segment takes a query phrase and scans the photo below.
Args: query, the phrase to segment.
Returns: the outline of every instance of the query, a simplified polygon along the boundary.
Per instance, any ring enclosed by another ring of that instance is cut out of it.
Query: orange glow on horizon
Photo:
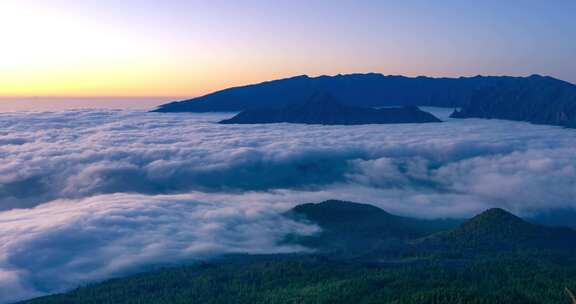
[[[212,32],[201,34],[192,31],[181,38],[148,26],[146,32],[129,24],[109,24],[97,18],[88,18],[72,10],[59,9],[43,5],[31,9],[14,1],[0,2],[0,35],[5,43],[0,49],[0,96],[41,97],[160,96],[200,96],[222,89],[304,74],[312,76],[355,72],[394,71],[407,75],[416,75],[415,71],[422,70],[422,63],[412,59],[409,64],[401,60],[380,62],[377,66],[353,60],[342,62],[342,56],[353,58],[354,54],[343,49],[320,55],[311,53],[308,48],[300,48],[294,43],[294,50],[285,50],[267,44],[265,37],[257,41],[247,41],[227,36],[216,39]],[[313,52],[324,52],[320,49]]]
[[[505,15],[500,2],[489,5],[464,19],[452,4],[445,7],[425,1],[420,5],[374,1],[363,6],[347,1],[257,1],[251,5],[236,1],[142,1],[0,0],[0,96],[29,97],[66,97],[201,96],[221,89],[305,74],[312,76],[370,72],[378,72],[390,75],[450,77],[484,75],[513,75],[524,76],[537,73],[575,82],[573,56],[576,45],[571,39],[550,40],[556,37],[574,37],[575,26],[564,26],[574,21],[570,14],[562,14],[555,29],[560,31],[554,35],[540,30],[551,26],[542,26],[540,18],[519,19],[525,23],[511,23],[508,14],[518,11],[513,5]],[[539,16],[550,7],[541,2],[533,12]],[[493,28],[485,25],[487,18],[495,22]],[[561,11],[572,11],[570,5]],[[495,12],[503,14],[496,19]],[[429,13],[436,7],[436,14]]]

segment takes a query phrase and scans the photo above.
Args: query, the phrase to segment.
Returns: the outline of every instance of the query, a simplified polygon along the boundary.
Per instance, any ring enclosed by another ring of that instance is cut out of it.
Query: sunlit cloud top
[[[194,96],[228,86],[299,74],[313,75],[372,71],[388,74],[447,76],[486,74],[502,74],[523,75],[535,73],[545,74],[576,82],[576,61],[572,59],[576,51],[576,2],[572,0],[542,1],[531,0],[491,1],[320,1],[240,1],[128,0],[124,1],[96,0],[77,1],[69,0],[2,0],[0,4],[0,96]]]

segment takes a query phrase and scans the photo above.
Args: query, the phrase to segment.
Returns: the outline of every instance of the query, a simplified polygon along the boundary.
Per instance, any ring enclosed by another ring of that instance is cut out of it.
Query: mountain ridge
[[[530,77],[498,76],[480,76],[452,78],[448,77],[429,77],[425,76],[411,77],[395,75],[385,75],[378,73],[356,73],[354,74],[340,74],[332,76],[325,75],[314,77],[302,75],[224,89],[191,99],[181,101],[177,101],[162,105],[154,111],[159,112],[236,112],[250,109],[283,107],[288,104],[304,102],[313,92],[319,90],[327,92],[341,100],[343,104],[368,107],[413,105],[419,106],[462,107],[468,104],[476,91],[483,87],[511,79],[523,80]],[[547,76],[539,76],[544,78],[558,80]]]

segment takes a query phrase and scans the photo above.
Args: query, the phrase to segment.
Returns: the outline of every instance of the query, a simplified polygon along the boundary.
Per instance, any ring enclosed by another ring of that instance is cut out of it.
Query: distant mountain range
[[[462,108],[452,115],[456,118],[466,118],[470,117],[507,119],[572,127],[576,127],[576,85],[550,77],[535,75],[527,77],[493,76],[485,76],[450,78],[387,76],[380,74],[370,73],[312,77],[306,75],[221,90],[201,97],[161,105],[155,112],[235,112],[258,109],[280,109],[292,104],[303,104],[316,91],[328,92],[344,105],[362,107],[415,106],[430,106]]]
[[[441,122],[438,118],[427,112],[422,111],[414,106],[408,106],[397,108],[384,108],[378,109],[345,105],[342,104],[331,95],[327,93],[317,92],[310,97],[305,103],[290,104],[280,109],[255,109],[243,111],[232,118],[221,121],[220,124],[246,124],[269,123],[294,123],[336,125],[379,124],[404,123],[418,123]]]
[[[331,76],[310,77],[305,75],[244,86],[225,89],[203,96],[187,100],[164,104],[158,108],[156,112],[237,112],[250,109],[269,108],[281,108],[289,104],[304,103],[316,90],[329,93],[346,105],[366,107],[401,106],[409,105],[422,106],[460,107],[468,103],[472,95],[479,88],[509,77],[483,77],[439,78],[421,77],[387,76],[375,73],[368,74],[354,74]]]

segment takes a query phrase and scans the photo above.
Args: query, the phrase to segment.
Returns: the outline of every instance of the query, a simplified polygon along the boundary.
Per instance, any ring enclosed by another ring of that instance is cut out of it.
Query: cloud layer
[[[194,194],[172,196],[149,196],[121,194],[112,194],[92,197],[80,200],[56,201],[28,210],[18,210],[3,212],[0,216],[0,301],[10,301],[65,290],[80,284],[126,274],[140,270],[150,265],[171,264],[207,258],[228,253],[273,253],[302,251],[301,247],[278,244],[278,240],[289,234],[313,234],[318,228],[287,220],[280,215],[286,209],[282,205],[255,201],[250,204],[235,204],[219,201],[213,197],[211,201],[199,202]]]
[[[68,111],[48,113],[0,113],[0,210],[29,207],[57,199],[75,199],[110,193],[173,194],[200,191],[212,193],[224,192],[267,191],[275,189],[318,190],[335,185],[355,186],[397,192],[417,193],[424,195],[470,196],[453,204],[464,205],[471,201],[481,202],[486,206],[501,205],[524,213],[534,209],[561,206],[574,206],[576,179],[576,132],[560,128],[494,120],[454,120],[441,124],[409,125],[317,126],[284,124],[270,125],[219,125],[212,123],[227,115],[219,114],[166,114],[118,111]]]
[[[576,131],[554,127],[494,120],[450,120],[445,123],[416,125],[316,126],[284,124],[270,125],[220,125],[213,123],[230,115],[222,114],[165,114],[136,111],[85,110],[40,113],[28,112],[0,113],[0,211],[0,262],[0,285],[10,287],[10,294],[0,292],[0,302],[68,289],[78,284],[124,274],[155,264],[206,258],[229,252],[283,252],[303,249],[277,245],[287,233],[312,233],[316,227],[301,226],[280,217],[281,212],[298,203],[337,198],[373,203],[395,213],[423,217],[468,216],[490,207],[503,207],[523,215],[531,215],[551,209],[576,209]]]

